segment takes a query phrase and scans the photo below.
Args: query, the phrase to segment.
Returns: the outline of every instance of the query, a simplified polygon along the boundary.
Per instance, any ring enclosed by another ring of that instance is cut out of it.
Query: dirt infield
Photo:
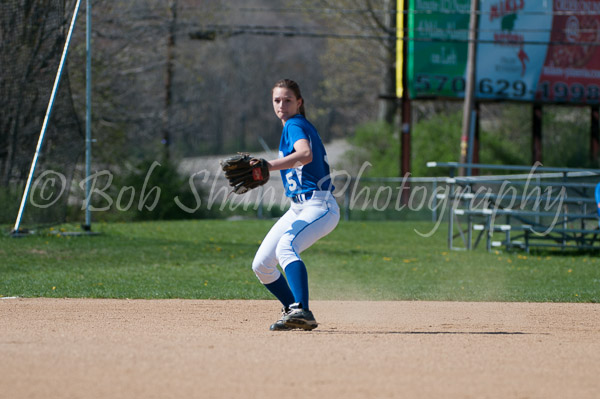
[[[600,304],[465,303],[451,302],[354,302],[314,301],[311,306],[321,326],[313,332],[269,332],[268,327],[280,314],[276,301],[125,300],[36,299],[1,299],[0,307],[0,398],[280,398],[543,398],[598,398],[600,390]]]

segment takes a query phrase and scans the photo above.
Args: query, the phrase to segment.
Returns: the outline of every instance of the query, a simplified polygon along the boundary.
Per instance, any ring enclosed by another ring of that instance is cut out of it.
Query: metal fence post
[[[350,208],[349,210],[350,204],[350,191],[348,188],[345,192],[344,199],[344,219],[345,221],[349,221],[350,217]],[[353,178],[350,178],[350,187],[352,184]]]

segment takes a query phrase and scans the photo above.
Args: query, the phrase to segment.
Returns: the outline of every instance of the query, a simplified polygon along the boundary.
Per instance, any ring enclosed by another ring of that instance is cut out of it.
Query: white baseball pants
[[[270,284],[277,280],[281,274],[277,267],[277,263],[284,269],[290,263],[301,259],[299,255],[321,238],[327,235],[337,226],[340,216],[339,208],[331,191],[315,191],[312,198],[301,203],[292,202],[289,210],[279,219],[266,236],[260,246],[253,261],[252,268],[259,280],[264,284]]]

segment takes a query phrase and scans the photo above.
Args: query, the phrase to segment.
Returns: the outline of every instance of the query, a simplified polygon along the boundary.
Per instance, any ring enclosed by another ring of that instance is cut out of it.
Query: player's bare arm
[[[294,145],[294,152],[285,157],[274,160],[269,161],[269,171],[274,171],[278,170],[294,168],[300,166],[305,165],[311,162],[313,156],[309,141],[305,139],[302,139],[297,141]]]

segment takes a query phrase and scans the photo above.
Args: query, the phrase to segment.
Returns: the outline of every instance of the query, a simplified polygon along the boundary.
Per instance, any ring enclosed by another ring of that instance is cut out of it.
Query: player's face
[[[273,91],[273,107],[275,112],[279,119],[281,119],[283,123],[295,115],[299,113],[299,110],[302,103],[302,99],[297,99],[293,91],[287,88],[276,87]]]

